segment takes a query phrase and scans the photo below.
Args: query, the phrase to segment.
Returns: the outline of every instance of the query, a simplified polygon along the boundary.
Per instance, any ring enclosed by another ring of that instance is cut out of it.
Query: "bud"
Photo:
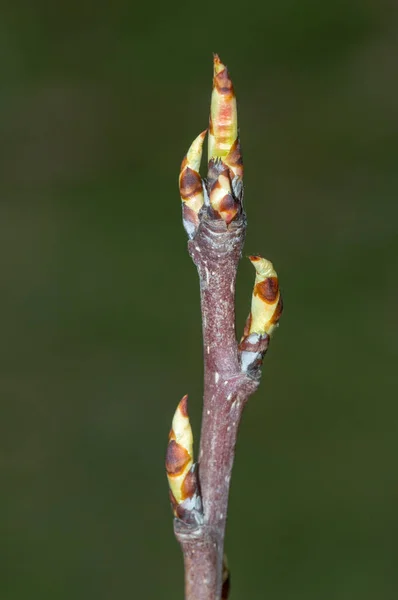
[[[208,151],[208,172],[206,180],[202,180],[199,172],[204,140],[207,130],[202,132],[193,142],[182,162],[179,177],[179,186],[182,205],[184,227],[190,239],[195,237],[203,214],[202,207],[206,204],[206,214],[213,219],[223,219],[228,226],[242,211],[243,187],[243,165],[238,134],[237,109],[234,89],[227,68],[215,53],[213,60],[213,87],[211,101],[209,124]]]
[[[181,199],[183,203],[183,224],[190,238],[193,237],[199,224],[199,212],[203,205],[204,199],[202,180],[199,173],[200,166],[204,141],[207,131],[206,129],[194,140],[182,162],[179,177],[179,186]]]
[[[196,471],[196,466],[193,461],[193,436],[188,414],[187,405],[188,396],[185,395],[180,402],[174,415],[172,426],[169,436],[169,441],[166,454],[166,469],[170,491],[170,498],[174,514],[178,518],[188,523],[200,523],[202,520],[202,505]]]
[[[249,329],[249,333],[256,333],[260,335],[271,335],[277,325],[282,312],[282,299],[279,288],[278,277],[271,262],[266,259],[259,256],[250,256],[249,258],[256,270],[256,275],[252,298],[251,313],[251,319]]]
[[[214,71],[209,126],[208,149],[209,170],[208,175],[209,200],[216,216],[223,219],[228,224],[241,212],[243,191],[242,187],[243,165],[238,135],[237,110],[235,93],[227,68],[220,60],[218,55],[214,55]]]
[[[228,224],[233,220],[240,210],[240,204],[235,197],[232,188],[229,169],[225,167],[218,176],[210,191],[210,203],[215,212]]]
[[[208,156],[208,160],[219,158],[224,159],[230,152],[233,145],[236,141],[238,137],[237,108],[235,94],[232,82],[229,76],[228,69],[220,60],[216,53],[213,59],[213,86],[209,124]]]
[[[278,277],[271,262],[266,259],[259,256],[250,256],[249,258],[256,270],[256,274],[252,298],[251,311],[246,322],[243,336],[239,345],[242,370],[247,371],[251,371],[257,369],[261,366],[262,359],[268,347],[270,337],[277,325],[282,312],[283,305],[279,288]]]

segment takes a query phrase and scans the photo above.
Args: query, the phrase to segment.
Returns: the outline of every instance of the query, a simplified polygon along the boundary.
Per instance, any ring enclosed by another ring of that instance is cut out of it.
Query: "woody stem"
[[[241,372],[235,330],[235,283],[238,263],[243,248],[246,225],[244,213],[228,226],[222,220],[213,218],[208,214],[203,217],[198,231],[193,240],[189,242],[189,251],[197,267],[200,282],[204,353],[204,397],[199,459],[199,475],[204,515],[204,524],[193,528],[176,521],[175,533],[181,544],[184,556],[186,600],[217,600],[221,598],[224,540],[230,482],[238,429],[244,405],[251,394],[257,389],[258,381]]]

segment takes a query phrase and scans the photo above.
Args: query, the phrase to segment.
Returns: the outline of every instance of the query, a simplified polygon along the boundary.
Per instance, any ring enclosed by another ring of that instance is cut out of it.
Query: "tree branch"
[[[259,384],[262,359],[268,345],[269,337],[279,318],[282,308],[276,274],[271,263],[260,257],[250,257],[257,271],[256,283],[253,294],[252,307],[241,342],[238,347],[235,330],[235,287],[237,268],[242,253],[246,229],[246,218],[243,209],[243,168],[237,131],[236,105],[233,87],[226,68],[215,55],[214,66],[214,81],[209,132],[209,167],[207,179],[203,183],[198,173],[205,131],[196,138],[182,164],[180,179],[180,189],[183,202],[183,222],[190,238],[188,249],[198,271],[200,284],[204,355],[204,397],[198,470],[193,466],[192,439],[184,437],[182,421],[175,417],[170,435],[166,465],[171,491],[171,497],[175,515],[174,530],[183,550],[185,574],[185,600],[216,600],[227,598],[229,586],[224,558],[224,539],[228,505],[229,490],[238,430],[244,406]],[[184,424],[189,423],[185,398],[180,405],[185,416]]]

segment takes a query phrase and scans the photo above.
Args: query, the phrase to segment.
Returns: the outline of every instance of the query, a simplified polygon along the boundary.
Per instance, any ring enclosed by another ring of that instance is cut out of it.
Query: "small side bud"
[[[197,477],[196,466],[193,461],[193,437],[188,414],[187,405],[188,396],[186,394],[180,402],[174,415],[167,448],[166,457],[166,469],[170,492],[170,498],[174,514],[178,518],[188,523],[202,523],[202,506]]]
[[[256,275],[252,299],[250,329],[249,333],[256,333],[260,335],[271,335],[278,323],[282,312],[282,299],[279,288],[278,276],[271,262],[266,259],[259,256],[250,256],[249,258],[256,270]]]
[[[182,162],[179,177],[179,184],[180,194],[183,205],[183,224],[190,238],[193,237],[199,224],[199,212],[204,203],[204,197],[202,181],[199,172],[204,141],[207,131],[206,129],[194,140]]]
[[[252,298],[251,311],[245,325],[244,333],[239,346],[240,352],[242,370],[247,371],[253,371],[257,369],[261,366],[262,359],[268,347],[270,337],[277,326],[283,309],[282,299],[279,288],[278,276],[271,262],[266,259],[259,256],[250,256],[249,258],[256,270],[256,275]]]
[[[221,172],[212,187],[210,193],[210,203],[214,211],[228,224],[232,221],[239,212],[241,207],[239,202],[235,197],[232,187],[229,170],[226,166]]]

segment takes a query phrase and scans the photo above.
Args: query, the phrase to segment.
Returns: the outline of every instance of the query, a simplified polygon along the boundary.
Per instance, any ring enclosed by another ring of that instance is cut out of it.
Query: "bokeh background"
[[[265,362],[263,384],[244,414],[233,478],[226,546],[232,571],[232,600],[394,599],[398,596],[397,543],[398,375],[397,371],[398,225],[398,79],[398,4],[381,0],[293,0],[197,5],[177,3],[8,0],[2,2],[0,24],[0,274],[2,323],[0,377],[1,399],[1,556],[0,596],[3,600],[174,599],[183,597],[181,554],[173,534],[163,462],[168,431],[177,401],[188,391],[194,430],[199,435],[202,385],[201,332],[197,275],[186,250],[177,186],[178,165],[190,142],[206,126],[211,86],[213,50],[229,65],[238,96],[241,136],[246,167],[247,253],[262,253],[275,262],[284,292],[285,312]],[[243,259],[238,276],[237,323],[240,332],[249,308],[253,272],[249,261]]]

